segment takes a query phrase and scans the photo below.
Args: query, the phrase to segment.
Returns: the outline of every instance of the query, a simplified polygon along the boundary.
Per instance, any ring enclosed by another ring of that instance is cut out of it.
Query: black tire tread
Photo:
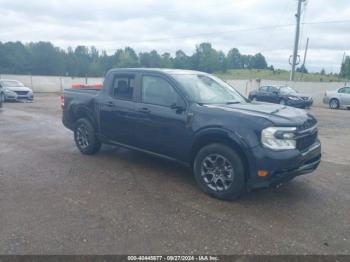
[[[225,145],[218,143],[214,143],[203,147],[197,154],[194,161],[193,168],[196,181],[200,188],[209,195],[222,200],[232,200],[236,199],[242,195],[245,191],[245,180],[244,167],[241,159],[237,152],[231,148]],[[200,174],[200,166],[202,161],[204,157],[213,152],[216,152],[222,154],[226,157],[232,162],[235,173],[235,181],[229,190],[225,192],[216,192],[207,187]]]
[[[76,121],[76,126],[75,130],[79,125],[83,124],[87,126],[88,130],[88,132],[92,135],[90,136],[91,138],[90,145],[86,148],[84,149],[80,148],[76,140],[76,133],[74,130],[74,139],[76,143],[76,145],[81,153],[87,155],[93,155],[97,153],[100,149],[101,147],[101,143],[98,139],[95,132],[95,129],[89,120],[85,118],[81,118]]]
[[[336,98],[332,98],[329,102],[329,107],[332,109],[339,109],[340,105],[340,103],[338,99]],[[337,100],[337,107],[333,108],[331,106],[331,102],[335,100],[336,102]]]

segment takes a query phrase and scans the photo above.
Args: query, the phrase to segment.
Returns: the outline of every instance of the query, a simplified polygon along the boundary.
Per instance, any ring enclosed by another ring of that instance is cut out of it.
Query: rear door
[[[167,78],[161,75],[147,73],[141,76],[140,95],[140,99],[136,109],[139,116],[139,126],[135,128],[136,136],[138,145],[142,148],[156,153],[179,159],[186,157],[187,148],[190,144],[188,140],[186,105],[185,101],[179,92]]]
[[[111,141],[117,142],[130,145],[134,144],[134,140],[135,116],[135,87],[137,80],[137,74],[130,74],[116,74],[113,76],[112,85],[109,89],[107,94],[102,97],[104,100],[99,102],[100,106],[100,118],[101,134],[106,138]]]

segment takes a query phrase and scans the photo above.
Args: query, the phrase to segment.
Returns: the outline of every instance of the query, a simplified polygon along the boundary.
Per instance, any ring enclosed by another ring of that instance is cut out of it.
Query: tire
[[[281,99],[279,103],[281,105],[286,105],[286,101],[283,99]]]
[[[97,137],[96,136],[95,130],[93,126],[90,121],[84,118],[80,118],[76,123],[74,131],[74,138],[76,145],[82,154],[88,155],[92,155],[97,153],[100,149],[101,148],[101,144]]]
[[[329,107],[332,109],[339,109],[340,105],[339,101],[337,101],[339,100],[334,98],[330,100],[329,103]]]
[[[193,165],[194,173],[196,181],[200,188],[209,195],[222,200],[230,200],[237,199],[245,190],[245,179],[243,163],[241,159],[237,153],[229,147],[222,144],[215,143],[203,147],[196,155]],[[228,179],[223,183],[223,178]]]

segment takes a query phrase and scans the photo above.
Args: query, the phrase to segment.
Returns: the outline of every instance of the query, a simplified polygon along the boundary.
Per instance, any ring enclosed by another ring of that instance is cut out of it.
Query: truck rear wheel
[[[101,143],[100,142],[96,136],[95,130],[93,126],[90,121],[84,118],[80,118],[76,123],[74,131],[74,137],[76,145],[82,154],[91,155],[95,154],[99,151],[101,147]]]
[[[245,182],[244,169],[242,161],[238,154],[233,150],[231,148],[221,144],[215,143],[204,147],[198,152],[194,161],[194,172],[197,183],[203,191],[216,198],[227,200],[232,200],[237,198],[244,192],[245,186]]]

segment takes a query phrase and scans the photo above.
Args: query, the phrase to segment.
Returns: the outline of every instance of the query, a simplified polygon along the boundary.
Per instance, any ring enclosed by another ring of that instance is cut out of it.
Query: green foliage
[[[74,49],[70,48],[64,50],[54,46],[49,42],[42,42],[30,43],[25,45],[20,42],[12,42],[0,43],[0,73],[17,74],[54,75],[79,76],[103,76],[109,69],[114,68],[141,67],[191,69],[208,72],[220,72],[224,73],[228,70],[233,69],[267,69],[267,64],[265,58],[262,54],[248,55],[241,55],[238,49],[234,48],[229,51],[227,55],[224,52],[214,49],[210,43],[202,43],[196,46],[195,53],[189,56],[181,50],[177,51],[174,58],[170,53],[164,53],[161,55],[155,50],[148,52],[142,52],[138,54],[130,47],[119,49],[113,54],[109,55],[104,51],[100,52],[94,47],[78,46]]]
[[[341,70],[340,74],[343,78],[350,79],[350,56],[346,56],[344,61],[341,66]]]
[[[295,70],[298,72],[307,74],[308,72],[308,71],[305,66],[306,65],[301,65],[300,67]]]

